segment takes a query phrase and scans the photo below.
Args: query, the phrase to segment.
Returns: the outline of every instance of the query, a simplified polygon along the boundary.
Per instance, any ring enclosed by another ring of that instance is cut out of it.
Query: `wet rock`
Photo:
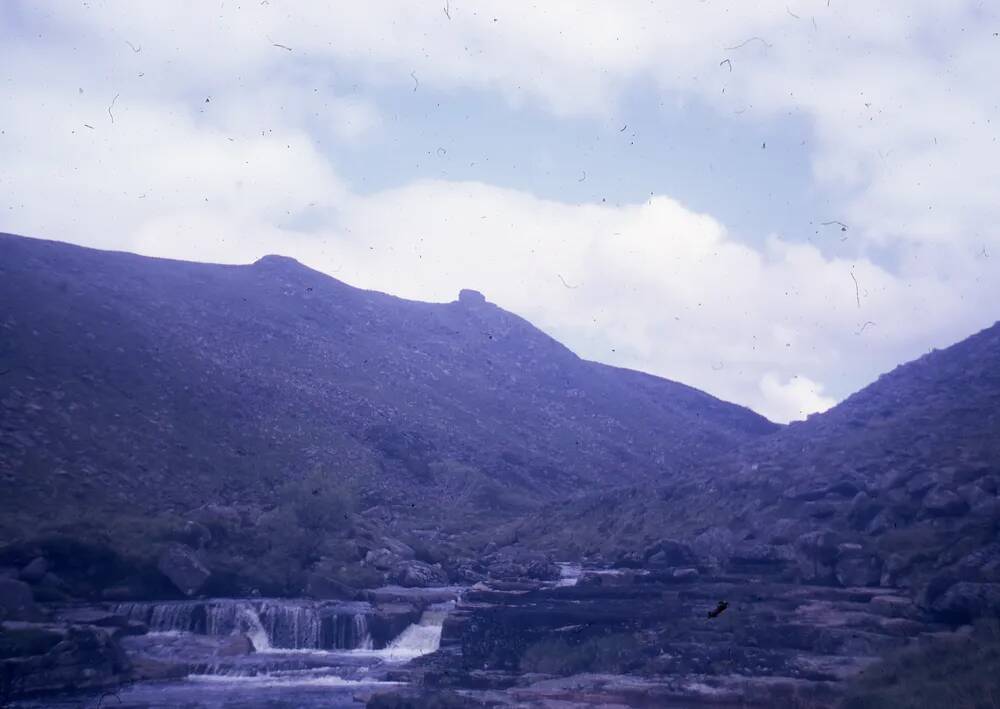
[[[419,622],[421,614],[420,606],[413,603],[384,603],[376,607],[373,614],[368,618],[368,629],[376,647],[385,647],[412,624]]]
[[[41,612],[35,603],[31,588],[24,582],[10,578],[0,579],[0,620],[39,620],[43,617]]]
[[[110,611],[99,609],[73,609],[59,614],[58,619],[69,624],[91,625],[108,628],[124,628],[128,627],[129,620],[126,616]]]
[[[924,512],[930,516],[945,517],[958,516],[966,513],[969,508],[968,504],[954,491],[941,487],[935,487],[926,494],[923,500],[922,505]]]
[[[204,585],[209,578],[211,573],[197,558],[192,550],[181,545],[172,545],[165,550],[159,558],[157,567],[160,572],[172,582],[175,587],[187,596],[195,595]]]
[[[220,657],[225,657],[242,656],[251,654],[256,651],[252,642],[246,634],[241,633],[225,639],[218,649],[216,654]]]
[[[39,583],[49,571],[49,565],[44,557],[36,557],[21,569],[19,573],[20,579],[28,583]]]
[[[0,628],[0,645],[3,649],[2,671],[17,673],[18,683],[13,689],[21,695],[67,691],[95,690],[113,687],[129,678],[131,665],[110,630],[91,626],[74,626],[66,627],[29,623],[4,622]]]

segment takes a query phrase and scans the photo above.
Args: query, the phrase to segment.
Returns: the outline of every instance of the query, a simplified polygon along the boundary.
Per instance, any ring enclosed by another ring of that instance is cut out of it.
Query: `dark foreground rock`
[[[0,624],[0,677],[3,681],[5,694],[10,698],[36,694],[113,688],[130,678],[131,664],[110,629],[93,626],[68,626],[10,621]]]

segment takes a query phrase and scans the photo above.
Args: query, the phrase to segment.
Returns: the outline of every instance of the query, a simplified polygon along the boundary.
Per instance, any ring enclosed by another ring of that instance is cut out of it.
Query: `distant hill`
[[[780,428],[752,412],[672,381],[585,361],[529,323],[468,290],[446,305],[416,302],[354,288],[284,257],[268,256],[249,266],[224,266],[156,259],[0,234],[0,513],[86,508],[95,510],[184,510],[209,502],[266,501],[277,485],[316,470],[359,486],[365,504],[421,510],[494,512],[502,516],[596,486],[661,483],[708,456],[771,433]]]
[[[1000,330],[999,323],[959,343],[896,368],[829,411],[691,466],[654,491],[636,487],[576,498],[568,504],[544,510],[522,528],[523,538],[580,553],[614,555],[643,548],[662,537],[681,539],[730,568],[753,567],[814,583],[905,586],[922,595],[923,602],[957,618],[970,608],[1000,609]],[[588,518],[587,528],[564,532],[571,519]]]

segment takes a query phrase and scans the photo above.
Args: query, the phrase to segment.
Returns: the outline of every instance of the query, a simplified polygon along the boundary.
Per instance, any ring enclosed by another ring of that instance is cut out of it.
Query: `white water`
[[[241,605],[237,617],[238,621],[249,638],[256,652],[261,653],[271,652],[273,650],[268,634],[260,620],[259,615],[253,607],[248,605]]]
[[[570,587],[576,585],[582,573],[582,567],[579,563],[565,562],[559,562],[558,564],[560,571],[560,577],[556,584],[559,587]]]
[[[354,650],[351,654],[361,654],[378,658],[392,662],[406,661],[438,651],[440,645],[444,620],[454,606],[454,602],[433,605],[423,612],[419,622],[409,626],[385,648],[381,650]]]
[[[367,615],[372,609],[366,604],[345,604],[341,607],[332,607],[307,601],[268,600],[215,599],[204,601],[180,601],[118,604],[116,611],[148,625],[152,633],[191,633],[218,636],[246,633],[257,652],[313,651],[359,649],[370,650],[373,646]]]

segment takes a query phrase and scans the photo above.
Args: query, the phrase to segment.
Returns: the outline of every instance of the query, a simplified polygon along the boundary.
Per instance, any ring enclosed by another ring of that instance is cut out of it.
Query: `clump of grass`
[[[978,621],[971,635],[942,638],[898,651],[869,668],[850,684],[841,707],[845,709],[962,709],[1000,709],[1000,619],[991,618]]]
[[[522,671],[556,675],[568,675],[586,672],[627,672],[640,666],[645,660],[643,649],[635,636],[630,634],[614,634],[589,638],[576,643],[562,638],[542,640],[530,646],[522,657],[520,663]]]

